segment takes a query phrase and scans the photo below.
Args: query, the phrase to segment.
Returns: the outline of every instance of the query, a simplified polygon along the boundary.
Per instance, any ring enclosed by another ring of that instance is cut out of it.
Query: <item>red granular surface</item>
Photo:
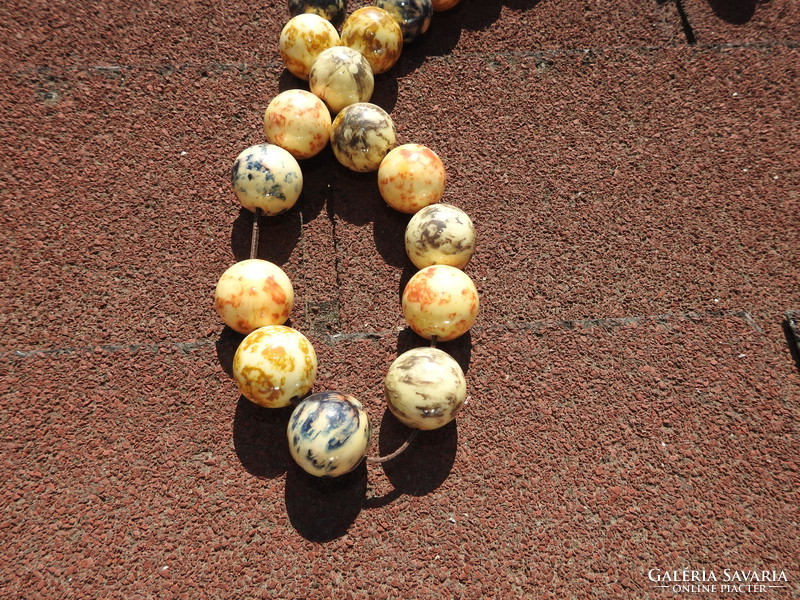
[[[377,82],[373,101],[391,112],[401,142],[425,143],[443,159],[448,176],[445,199],[469,212],[478,230],[478,249],[467,270],[481,293],[481,312],[470,334],[441,346],[466,370],[469,400],[455,423],[421,435],[401,457],[384,465],[366,464],[340,480],[316,480],[294,465],[284,436],[290,410],[263,410],[240,397],[229,371],[240,336],[220,326],[211,298],[220,273],[249,254],[252,215],[237,206],[228,181],[233,159],[245,146],[263,142],[262,111],[279,90],[305,85],[283,71],[276,39],[288,15],[284,2],[248,6],[207,2],[4,3],[0,10],[0,135],[3,145],[0,295],[4,349],[0,357],[0,545],[0,598],[322,598],[417,599],[695,597],[654,587],[649,570],[786,570],[791,589],[772,593],[788,598],[797,592],[800,374],[780,326],[785,311],[800,308],[797,103],[798,11],[790,1],[738,2],[735,15],[716,0],[535,2],[463,0],[452,12],[435,15],[431,31]],[[382,403],[383,376],[398,353],[426,343],[405,328],[400,309],[401,290],[415,271],[402,248],[407,217],[384,206],[373,174],[350,173],[327,150],[303,164],[304,193],[293,211],[262,222],[259,256],[280,264],[292,279],[297,300],[290,323],[310,337],[320,358],[316,390],[337,389],[362,399],[376,426],[372,454],[389,454],[409,436]]]

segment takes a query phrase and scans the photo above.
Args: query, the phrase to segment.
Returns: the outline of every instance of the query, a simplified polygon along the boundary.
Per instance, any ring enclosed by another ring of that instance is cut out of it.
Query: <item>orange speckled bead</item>
[[[268,141],[286,150],[297,159],[305,159],[316,155],[328,144],[332,122],[329,110],[317,96],[304,90],[294,89],[279,93],[269,104],[264,115],[264,130]]]
[[[288,319],[294,303],[294,294],[291,281],[282,269],[271,262],[259,259],[250,259],[236,263],[224,272],[217,284],[215,294],[215,307],[224,323],[239,333],[247,334],[260,327],[268,325],[282,324]]]
[[[317,372],[317,356],[311,343],[303,334],[292,328],[280,325],[261,327],[250,333],[241,343],[234,357],[233,366],[233,375],[241,393],[255,404],[269,408],[278,408],[290,405],[293,399],[304,396],[313,386]]]
[[[385,156],[378,170],[378,182],[380,193],[388,205],[401,212],[412,214],[429,205],[439,202],[444,192],[445,182],[445,170],[443,162],[431,149],[419,144],[404,144],[393,149]]]
[[[461,0],[432,0],[432,7],[435,12],[440,12],[448,10],[452,8],[458,4]]]
[[[324,50],[333,46],[340,45],[340,37],[334,26],[328,21],[319,15],[305,12],[294,17],[287,22],[280,35],[280,52],[287,69],[298,78],[308,80],[310,68],[317,56]]]
[[[478,313],[479,301],[477,290],[470,277],[457,268],[446,265],[434,265],[421,270],[411,278],[404,290],[402,300],[402,308],[405,319],[413,330],[422,337],[430,339],[434,336],[440,341],[452,340],[464,334],[474,323]]]
[[[357,50],[362,53],[369,63],[374,74],[379,74],[388,71],[397,61],[401,55],[403,44],[403,35],[400,27],[392,15],[385,10],[374,6],[366,6],[355,11],[348,17],[342,27],[341,38],[341,44]]]

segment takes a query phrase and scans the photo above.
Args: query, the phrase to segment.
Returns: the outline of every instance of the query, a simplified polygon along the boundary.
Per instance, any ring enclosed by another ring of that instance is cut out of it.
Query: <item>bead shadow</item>
[[[280,266],[287,262],[300,237],[302,217],[296,204],[292,209],[282,214],[274,216],[263,216],[259,218],[259,239],[257,253],[258,258],[267,260]],[[241,208],[238,216],[232,225],[231,236],[231,248],[236,261],[242,261],[250,258],[250,254],[254,214],[245,208]]]
[[[233,426],[233,439],[235,452],[240,462],[247,472],[257,477],[274,478],[284,473],[294,463],[289,451],[286,432],[288,422],[294,407],[290,406],[282,408],[265,408],[257,405],[241,395],[236,408]]]
[[[288,516],[292,525],[306,540],[314,542],[328,542],[345,535],[361,510],[366,496],[367,486],[367,469],[364,461],[350,473],[336,478],[320,478],[312,476],[304,471],[292,461],[287,473],[285,488],[285,503]],[[287,449],[288,454],[288,444],[284,443]]]
[[[218,362],[228,376],[233,378],[232,366],[235,354],[238,348],[245,336],[239,333],[225,325],[215,345],[217,354]]]
[[[430,493],[440,486],[448,477],[454,464],[458,439],[456,419],[442,428],[430,431],[420,431],[407,449],[397,457],[383,464],[385,474],[399,494],[406,494],[414,496],[422,496]],[[408,437],[410,429],[397,420],[387,408],[380,427],[379,444],[380,455],[386,455],[396,450]]]

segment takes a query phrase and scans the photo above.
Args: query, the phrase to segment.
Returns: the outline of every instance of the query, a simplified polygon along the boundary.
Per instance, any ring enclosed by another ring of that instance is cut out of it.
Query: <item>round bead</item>
[[[443,162],[432,150],[420,144],[405,144],[395,148],[389,152],[381,163],[378,172],[378,184],[381,195],[388,205],[401,212],[412,214],[431,204],[439,202],[444,192],[445,182],[445,170]]]
[[[335,27],[327,20],[317,14],[305,13],[296,16],[289,20],[282,30],[280,37],[280,52],[287,69],[298,78],[307,80],[312,63],[323,50],[340,44],[340,39]]]
[[[446,11],[455,6],[461,1],[459,0],[432,0],[432,5],[433,11],[438,12]]]
[[[341,40],[342,45],[356,49],[363,54],[370,64],[375,75],[388,71],[398,60],[402,51],[403,37],[400,27],[393,17],[387,11],[374,6],[367,6],[354,11],[342,25]]]
[[[301,397],[311,389],[315,380],[317,371],[317,357],[313,347],[307,338],[297,330],[281,325],[261,327],[250,333],[241,343],[235,354],[233,364],[233,375],[241,393],[255,404],[269,408],[278,408],[290,405],[293,399]]]
[[[338,22],[343,19],[346,11],[346,4],[345,0],[288,0],[289,13],[293,16],[297,16],[298,14],[311,13],[316,14],[332,22]]]
[[[478,294],[474,284],[469,276],[459,269],[445,265],[435,265],[424,268],[414,275],[405,287],[402,298],[402,306],[404,317],[412,329],[420,336],[430,340],[434,335],[440,341],[452,340],[464,334],[473,324],[477,316],[479,304]]]
[[[466,398],[466,382],[464,374],[460,366],[451,356],[439,349],[422,347],[409,350],[396,359],[389,368],[384,383],[384,393],[390,410],[401,422],[410,427],[425,430],[430,430],[442,427],[454,419],[460,410]]]
[[[398,23],[401,29],[404,43],[410,43],[427,31],[430,25],[433,11],[431,0],[376,0],[375,5],[389,12]]]
[[[435,264],[448,265],[462,270],[471,258],[475,248],[476,235],[472,221],[466,213],[454,206],[446,204],[434,204],[419,211],[410,220],[405,231],[405,248],[410,259],[416,267],[421,269]]]
[[[368,415],[358,400],[351,396],[331,391],[311,395],[300,403],[293,412],[287,428],[287,435],[291,454],[295,461],[307,472],[313,475],[323,477],[336,477],[352,471],[363,459],[370,443],[372,430]]]
[[[387,153],[396,145],[396,131],[394,123],[388,113],[378,106],[370,103],[355,103],[343,109],[334,120],[332,126],[331,144],[334,154],[339,162],[354,171],[365,172],[377,170]]]
[[[311,92],[323,100],[327,105],[332,113],[337,113],[347,106],[359,102],[367,102],[371,98],[374,88],[374,77],[370,65],[361,53],[354,49],[343,46],[336,46],[323,51],[312,64],[309,77],[309,87]]]
[[[215,307],[224,323],[239,333],[247,334],[260,327],[283,324],[288,318],[294,304],[294,293],[290,279],[280,267],[268,261],[257,259],[250,259],[236,263],[225,271],[218,281],[215,292]]]
[[[290,209],[297,201],[302,190],[303,182],[302,172],[297,161],[289,152],[278,146],[270,144],[260,144],[248,148],[241,152],[235,161],[231,176],[233,188],[237,198],[243,207],[253,212],[258,208],[262,209],[266,215],[276,215]]]
[[[332,121],[327,107],[317,96],[304,90],[294,89],[279,93],[269,104],[264,115],[264,130],[268,141],[281,147],[298,159],[310,158],[322,151],[329,141]]]

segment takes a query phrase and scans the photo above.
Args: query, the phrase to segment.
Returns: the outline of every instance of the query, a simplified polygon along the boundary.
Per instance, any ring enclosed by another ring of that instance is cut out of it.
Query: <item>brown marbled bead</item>
[[[333,121],[331,143],[334,154],[341,164],[356,172],[368,172],[377,170],[386,154],[396,145],[396,131],[394,123],[388,113],[378,106],[370,103],[355,103],[343,109]]]
[[[368,6],[357,10],[348,17],[342,27],[341,36],[341,44],[355,49],[363,54],[370,64],[375,75],[388,71],[397,61],[401,55],[403,44],[403,35],[400,27],[396,20],[386,10],[373,6]]]

